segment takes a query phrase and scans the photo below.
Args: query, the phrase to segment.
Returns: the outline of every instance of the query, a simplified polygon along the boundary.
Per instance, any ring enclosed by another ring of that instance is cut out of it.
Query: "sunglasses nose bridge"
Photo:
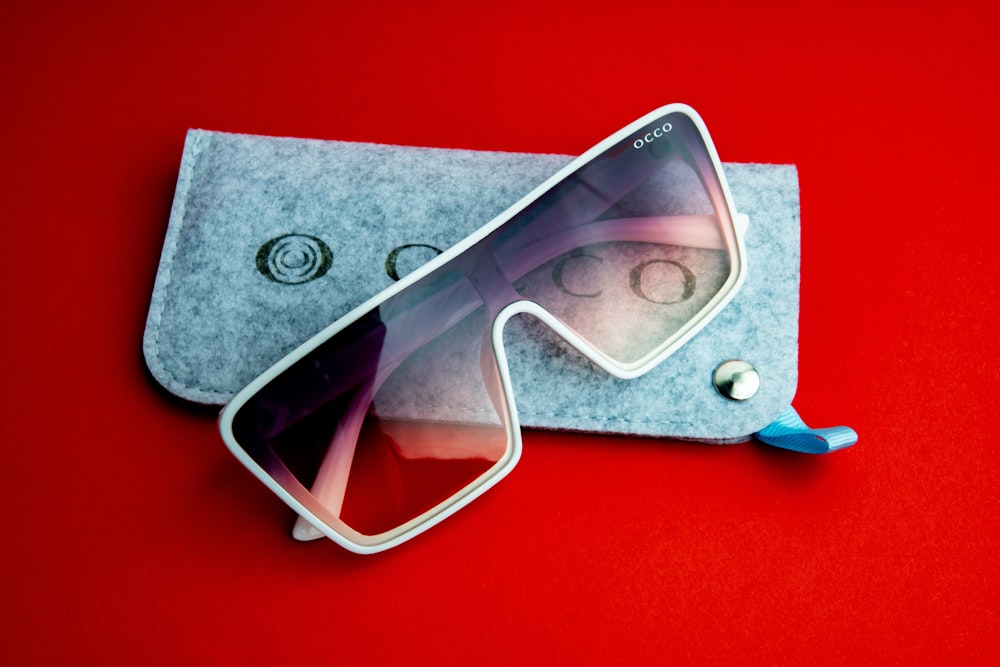
[[[594,350],[565,327],[549,312],[536,302],[525,299],[515,293],[516,298],[491,315],[489,329],[484,333],[483,354],[489,348],[498,365],[506,387],[510,387],[509,369],[504,342],[504,330],[509,321],[518,315],[529,315],[551,330],[575,349],[586,357],[596,361],[600,365],[605,365],[596,359]]]

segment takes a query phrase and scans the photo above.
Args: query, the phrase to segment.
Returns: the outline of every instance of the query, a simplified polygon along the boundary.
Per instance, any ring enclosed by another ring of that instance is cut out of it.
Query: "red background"
[[[312,2],[28,3],[0,2],[0,222],[2,226],[2,511],[0,661],[9,664],[562,663],[997,664],[998,592],[997,316],[998,14],[993,2],[537,2]],[[850,424],[862,435],[855,448],[816,459],[749,443],[725,448],[649,440],[528,432],[521,464],[498,488],[424,536],[382,555],[359,558],[328,542],[300,544],[288,538],[291,514],[225,451],[215,430],[214,414],[168,399],[143,372],[141,337],[186,128],[447,147],[576,153],[648,110],[671,101],[685,101],[703,113],[724,161],[797,163],[803,200],[799,410],[814,425]]]

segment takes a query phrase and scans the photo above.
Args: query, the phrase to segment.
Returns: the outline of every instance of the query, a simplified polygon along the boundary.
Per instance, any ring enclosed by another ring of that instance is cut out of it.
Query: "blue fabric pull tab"
[[[793,407],[790,407],[774,422],[754,434],[755,438],[768,445],[810,454],[825,454],[854,445],[858,439],[857,432],[846,426],[812,429],[807,426]]]

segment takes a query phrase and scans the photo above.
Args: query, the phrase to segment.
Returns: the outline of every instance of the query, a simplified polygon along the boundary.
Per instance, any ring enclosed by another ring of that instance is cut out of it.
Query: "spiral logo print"
[[[314,236],[294,233],[280,236],[265,242],[256,253],[256,265],[259,272],[268,279],[281,284],[292,285],[305,283],[319,278],[326,274],[332,265],[332,252],[325,242]]]

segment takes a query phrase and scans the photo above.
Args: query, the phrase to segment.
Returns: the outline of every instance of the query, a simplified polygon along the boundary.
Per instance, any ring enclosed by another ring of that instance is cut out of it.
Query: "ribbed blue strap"
[[[851,428],[844,426],[816,429],[809,428],[800,417],[793,407],[790,407],[775,421],[753,436],[768,445],[810,454],[823,454],[848,447],[856,443],[858,439],[857,433]]]

